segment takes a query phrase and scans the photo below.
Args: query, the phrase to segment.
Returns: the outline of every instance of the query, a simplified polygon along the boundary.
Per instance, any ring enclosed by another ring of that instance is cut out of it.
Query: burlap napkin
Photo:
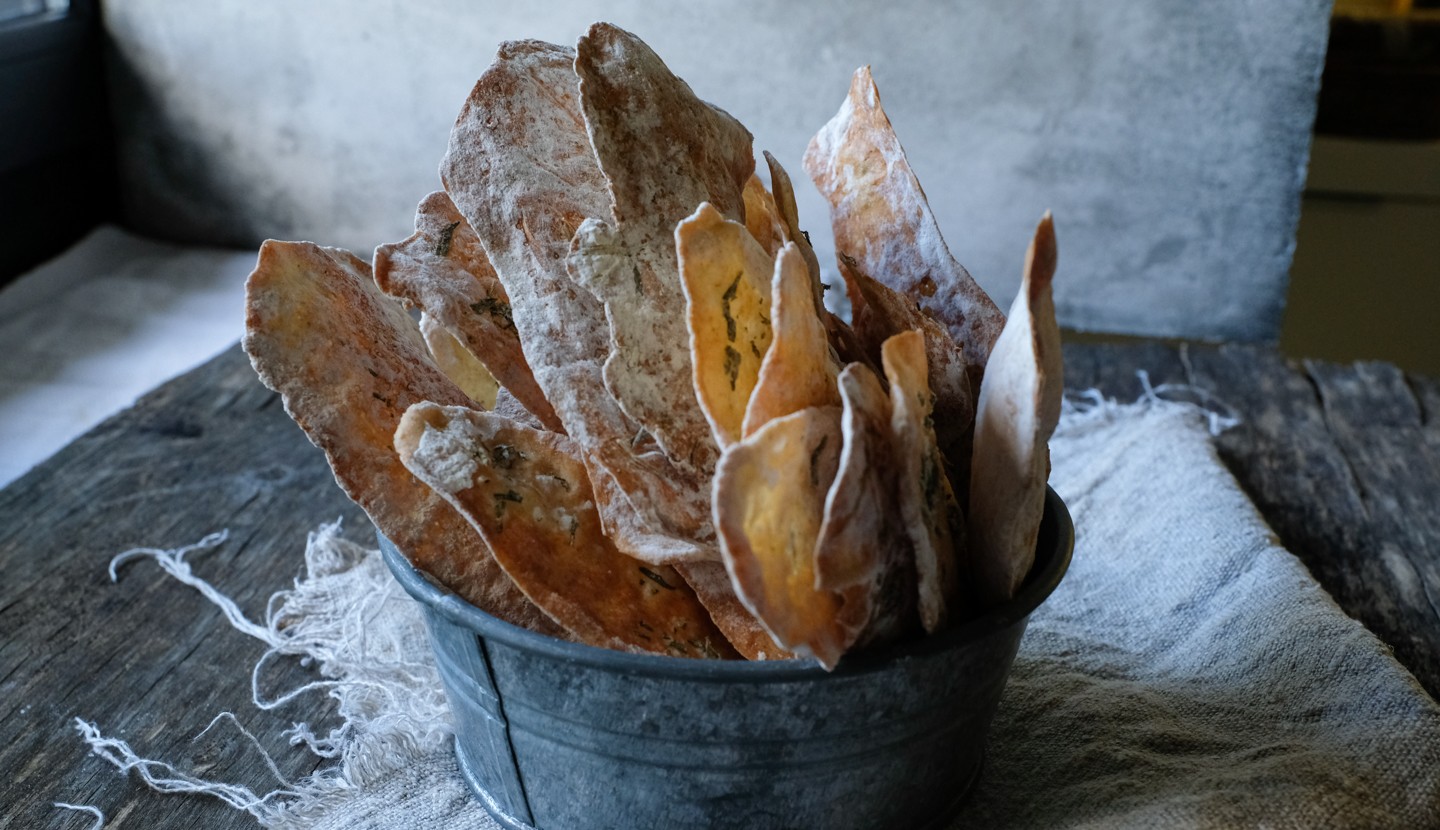
[[[1032,617],[991,735],[983,778],[955,827],[1440,827],[1440,709],[1370,632],[1344,614],[1273,535],[1215,455],[1202,413],[1188,406],[1152,401],[1130,406],[1101,405],[1068,413],[1052,445],[1053,484],[1073,513],[1078,539],[1071,570],[1059,589]],[[450,750],[447,709],[425,645],[423,625],[414,604],[395,587],[376,552],[345,542],[328,527],[311,538],[308,578],[286,595],[269,625],[250,627],[276,651],[312,655],[331,678],[349,729],[322,739],[301,731],[318,749],[341,758],[335,768],[268,797],[230,791],[228,800],[272,828],[388,828],[497,827],[463,788]],[[175,788],[216,793],[220,785],[141,764],[125,746],[83,723],[81,730],[101,754]],[[199,583],[173,553],[169,567],[187,582]]]

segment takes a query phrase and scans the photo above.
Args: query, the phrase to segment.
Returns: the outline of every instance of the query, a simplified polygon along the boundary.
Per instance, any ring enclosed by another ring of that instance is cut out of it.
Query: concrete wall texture
[[[414,203],[439,184],[436,171],[456,112],[501,40],[530,37],[571,44],[593,19],[607,19],[642,36],[699,95],[738,116],[797,179],[801,215],[826,266],[833,269],[826,208],[800,167],[806,142],[843,101],[854,67],[871,64],[884,103],[955,255],[1005,307],[1015,293],[1027,238],[1044,209],[1054,210],[1062,255],[1056,297],[1063,324],[1085,330],[1213,339],[1272,340],[1278,335],[1327,31],[1329,0],[1097,0],[817,2],[648,3],[618,0],[601,8],[574,0],[520,5],[454,0],[409,4],[385,0],[125,0],[104,6],[127,217],[140,230],[173,239],[252,245],[266,237],[307,239],[362,251],[409,234]]]

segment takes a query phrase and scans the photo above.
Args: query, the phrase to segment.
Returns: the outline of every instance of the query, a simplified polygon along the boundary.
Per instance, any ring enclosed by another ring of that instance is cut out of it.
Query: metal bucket
[[[1070,561],[1075,532],[1065,505],[1053,491],[1047,492],[1035,566],[1016,599],[978,619],[880,653],[848,656],[829,674],[810,661],[709,661],[626,653],[564,642],[504,623],[432,583],[381,536],[384,558],[400,584],[423,605],[441,675],[454,711],[458,763],[470,787],[504,828],[551,830],[666,828],[937,828],[954,816],[979,775],[987,732],[1030,614],[1057,586]]]

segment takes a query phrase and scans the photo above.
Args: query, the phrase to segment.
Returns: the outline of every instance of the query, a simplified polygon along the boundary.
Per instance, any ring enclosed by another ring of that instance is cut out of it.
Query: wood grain
[[[262,617],[266,598],[300,575],[305,534],[323,521],[343,516],[348,537],[371,543],[369,524],[336,487],[321,454],[306,441],[236,348],[157,390],[86,435],[0,493],[0,827],[84,828],[90,819],[50,806],[55,800],[96,805],[116,828],[255,826],[249,817],[205,796],[158,795],[89,753],[71,723],[82,717],[146,756],[172,761],[181,769],[267,791],[274,784],[259,757],[231,727],[221,726],[199,741],[193,740],[218,712],[231,711],[264,743],[288,778],[315,770],[317,759],[278,738],[296,720],[325,726],[334,715],[322,692],[268,714],[250,703],[249,671],[265,648],[229,627],[215,607],[147,561],[132,562],[113,585],[105,573],[111,556],[133,546],[170,547],[228,527],[230,539],[216,550],[192,555],[195,572],[234,598],[252,618]],[[1218,438],[1219,454],[1289,549],[1300,557],[1345,610],[1385,640],[1433,696],[1440,688],[1440,383],[1380,364],[1289,363],[1267,348],[1140,343],[1066,345],[1067,384],[1131,401],[1144,390],[1136,371],[1144,368],[1152,385],[1182,382],[1207,389],[1230,406],[1243,422]],[[281,661],[271,681],[290,688],[313,676],[307,668]]]
[[[218,712],[230,711],[265,744],[287,776],[300,777],[316,768],[316,758],[278,738],[295,721],[326,724],[332,707],[322,691],[269,714],[250,703],[249,671],[265,647],[230,627],[215,607],[146,560],[132,562],[112,585],[106,571],[111,556],[134,546],[169,547],[196,541],[213,531],[228,527],[230,539],[216,550],[192,555],[195,572],[235,599],[252,619],[263,619],[266,599],[301,573],[306,533],[321,522],[344,516],[347,537],[366,539],[370,525],[337,489],[322,458],[284,413],[277,397],[261,386],[238,348],[147,396],[77,441],[0,493],[0,761],[0,827],[85,827],[89,818],[50,806],[55,801],[95,805],[110,818],[106,828],[252,827],[255,821],[207,796],[157,796],[91,754],[71,724],[76,717],[94,722],[104,734],[127,741],[142,756],[173,761],[179,768],[266,792],[275,786],[260,758],[233,727],[221,725],[200,741],[192,741]],[[291,689],[314,675],[294,661],[275,664],[272,682]]]

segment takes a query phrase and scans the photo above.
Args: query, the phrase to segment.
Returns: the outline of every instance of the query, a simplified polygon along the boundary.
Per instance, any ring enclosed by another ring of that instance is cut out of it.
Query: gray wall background
[[[729,3],[553,2],[524,6],[444,0],[422,4],[374,0],[115,0],[104,5],[126,216],[132,226],[166,238],[250,246],[267,237],[304,239],[366,251],[409,234],[414,203],[439,184],[436,170],[459,106],[503,39],[534,37],[570,45],[594,19],[607,19],[642,36],[699,95],[739,117],[796,178],[802,217],[826,266],[833,269],[827,210],[799,164],[808,139],[839,108],[855,66],[871,64],[886,107],[953,251],[1003,307],[1014,297],[1027,238],[1044,209],[1055,211],[1061,256],[1056,302],[1064,325],[1084,330],[1181,337],[1273,340],[1277,335],[1294,240],[1330,7],[1328,0],[1012,0],[1004,2],[789,3],[735,0]]]

